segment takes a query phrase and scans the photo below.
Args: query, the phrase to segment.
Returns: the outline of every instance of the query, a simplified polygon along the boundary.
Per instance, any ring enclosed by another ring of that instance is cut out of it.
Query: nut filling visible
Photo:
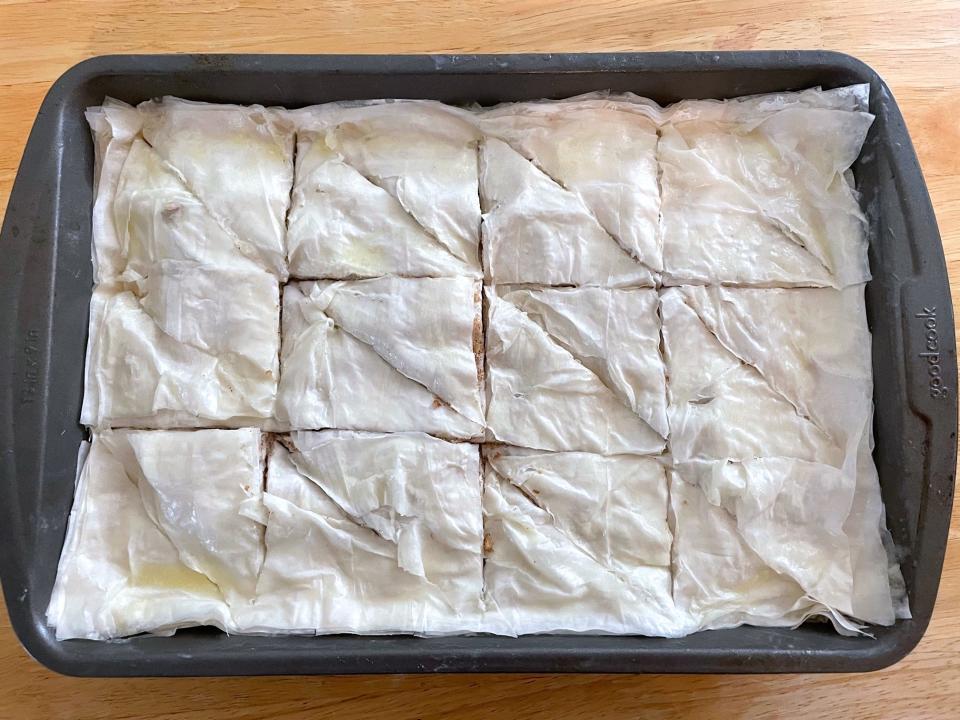
[[[110,639],[206,624],[230,633],[501,634],[578,632],[672,637],[744,624],[792,627],[814,617],[849,635],[909,616],[900,569],[885,548],[885,522],[872,450],[872,368],[865,306],[867,227],[850,170],[872,122],[866,85],[661,106],[640,97],[607,93],[469,109],[423,100],[346,101],[294,110],[199,103],[168,97],[131,106],[109,98],[87,112],[98,157],[92,248],[95,269],[81,421],[91,432],[80,453],[75,499],[47,617],[58,638]],[[924,309],[932,378],[938,372],[935,310]]]

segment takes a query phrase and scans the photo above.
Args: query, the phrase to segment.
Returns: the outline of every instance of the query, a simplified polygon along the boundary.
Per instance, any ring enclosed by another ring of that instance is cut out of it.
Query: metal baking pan
[[[26,648],[39,662],[61,673],[98,676],[463,672],[748,672],[868,671],[896,663],[918,643],[930,619],[939,583],[951,510],[956,456],[957,376],[952,308],[943,252],[929,196],[899,109],[888,88],[870,67],[843,54],[816,51],[465,56],[272,56],[238,55],[116,56],[93,58],[70,69],[52,87],[41,107],[25,151],[2,227],[0,275],[0,575],[13,628]],[[717,98],[814,86],[833,87],[864,82],[871,84],[871,110],[877,117],[854,171],[870,221],[870,261],[874,278],[865,293],[874,349],[876,458],[890,527],[899,549],[914,619],[874,630],[875,637],[840,637],[825,624],[789,629],[742,628],[699,633],[682,639],[600,636],[454,637],[425,639],[401,636],[241,637],[206,629],[186,630],[167,638],[143,636],[118,642],[56,641],[44,618],[72,500],[77,449],[84,433],[78,421],[92,272],[90,258],[93,148],[82,110],[109,95],[132,103],[167,94],[198,100],[299,106],[337,100],[390,97],[427,98],[456,103],[558,98],[601,89],[631,91],[664,103],[686,98]]]

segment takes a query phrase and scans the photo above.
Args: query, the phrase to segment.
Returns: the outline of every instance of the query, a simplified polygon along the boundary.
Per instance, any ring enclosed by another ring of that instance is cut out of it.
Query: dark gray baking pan
[[[26,649],[43,664],[61,673],[98,676],[454,672],[751,672],[867,671],[894,664],[917,644],[929,622],[939,583],[950,516],[956,454],[957,377],[952,309],[942,247],[925,185],[899,109],[885,84],[872,69],[847,55],[818,52],[685,53],[469,56],[118,56],[93,58],[71,69],[55,83],[42,105],[26,148],[2,228],[0,281],[0,572],[11,623]],[[569,96],[598,89],[632,91],[664,103],[686,98],[717,98],[814,86],[831,87],[870,82],[872,111],[877,118],[855,171],[871,226],[870,260],[874,278],[866,290],[876,381],[875,454],[891,531],[899,549],[914,619],[875,630],[875,637],[839,637],[826,625],[809,624],[795,630],[750,628],[707,632],[676,640],[611,636],[447,637],[231,637],[209,629],[184,630],[169,638],[139,637],[119,642],[56,641],[44,620],[72,499],[77,448],[84,435],[78,421],[92,272],[90,258],[93,148],[82,110],[109,95],[132,103],[167,94],[198,100],[295,106],[338,100],[393,97],[480,103]]]

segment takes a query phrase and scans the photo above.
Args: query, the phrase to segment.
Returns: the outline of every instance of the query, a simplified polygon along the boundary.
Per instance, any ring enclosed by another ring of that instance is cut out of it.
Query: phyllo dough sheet
[[[263,557],[263,528],[258,518],[263,478],[263,462],[260,432],[254,429],[185,431],[107,431],[95,434],[92,443],[81,448],[75,498],[47,618],[59,638],[111,639],[143,632],[170,634],[178,628],[196,625],[213,625],[229,631],[233,628],[233,612],[252,602]]]
[[[824,464],[780,457],[767,457],[738,462],[700,461],[675,466],[671,481],[671,506],[676,537],[674,547],[674,594],[680,607],[690,612],[702,629],[731,627],[744,623],[756,625],[797,625],[811,615],[825,615],[843,633],[855,631],[864,623],[891,625],[896,618],[910,617],[899,567],[887,554],[882,539],[886,529],[876,472],[866,451],[854,476]]]
[[[162,101],[143,103],[138,108],[143,116],[143,137],[170,166],[174,167],[194,193],[224,227],[237,237],[262,266],[281,277],[286,277],[285,218],[289,207],[293,173],[294,128],[284,111],[254,106],[220,105],[192,102],[166,97]]]
[[[889,625],[904,604],[898,567],[889,561],[883,544],[884,516],[878,481],[871,454],[872,382],[869,335],[863,303],[863,285],[843,289],[771,289],[683,287],[666,290],[661,296],[669,384],[670,448],[675,464],[670,494],[675,525],[675,598],[707,627],[725,627],[745,622],[764,625],[797,624],[811,614],[828,614],[842,630],[855,628],[858,621]]]
[[[166,98],[132,107],[108,99],[102,107],[92,108],[86,113],[94,135],[97,160],[93,221],[95,280],[105,283],[132,274],[147,275],[159,260],[190,259],[209,267],[264,270],[282,279],[286,277],[285,220],[293,177],[293,126],[281,111],[254,106],[214,105]]]
[[[288,233],[291,275],[304,278],[348,279],[389,275],[432,277],[464,275],[480,277],[479,242],[480,218],[477,149],[481,136],[465,111],[431,101],[376,101],[368,103],[335,103],[296,110],[292,115],[297,123],[297,170]]]
[[[868,86],[857,86],[826,91],[810,90],[721,101],[683,101],[666,109],[658,150],[662,192],[660,229],[663,247],[665,284],[743,284],[763,286],[830,286],[840,288],[869,280],[865,216],[860,209],[850,168],[860,153],[873,117],[867,110]]]
[[[636,286],[654,287],[657,279],[651,269],[637,260],[600,223],[579,195],[559,184],[508,144],[496,137],[486,137],[482,143],[480,158],[480,185],[483,215],[483,247],[485,275],[489,284],[593,285],[609,287]]]
[[[335,282],[327,281],[287,284],[284,294],[281,375],[277,407],[278,421],[293,429],[354,429],[390,432],[420,431],[452,438],[474,439],[483,435],[484,417],[482,392],[482,326],[479,280],[468,278],[417,278],[386,277],[368,280]]]
[[[59,637],[107,638],[205,624],[240,633],[498,634],[605,633],[671,637],[736,625],[793,626],[815,617],[848,634],[910,616],[873,462],[871,336],[866,322],[867,224],[851,172],[871,129],[867,86],[660,105],[625,92],[461,108],[421,99],[338,102],[292,110],[159,99],[132,106],[110,99],[86,112],[95,140],[94,279],[81,421],[93,435],[81,450],[75,501],[48,616]]]
[[[488,310],[486,347],[488,408],[486,421],[492,439],[516,445],[547,450],[578,450],[605,454],[628,453],[657,453],[664,449],[667,428],[663,363],[660,356],[656,290],[646,289],[500,287],[487,293]]]
[[[670,554],[672,535],[667,522],[668,490],[664,465],[656,458],[628,455],[605,456],[579,452],[550,453],[493,444],[485,448],[486,472],[484,491],[485,538],[484,543],[485,630],[508,635],[553,632],[593,632],[639,634],[670,637],[683,635],[695,629],[688,617],[675,609],[671,592]]]
[[[280,307],[279,286],[273,276],[263,272],[247,273],[201,267],[187,261],[162,262],[158,272],[131,284],[97,287],[92,296],[81,423],[94,427],[182,427],[262,425],[273,415],[278,380]]]
[[[498,283],[584,284],[653,284],[654,274],[662,270],[662,254],[658,234],[659,197],[656,155],[659,108],[650,102],[595,94],[566,100],[506,104],[478,114],[477,123],[487,136],[481,156],[487,277]]]
[[[871,339],[866,323],[862,285],[839,291],[831,289],[760,289],[689,286],[667,289],[660,295],[665,353],[667,361],[671,452],[678,461],[700,459],[743,460],[761,456],[783,456],[840,467],[856,460],[858,447],[869,428],[872,412]]]
[[[245,632],[443,634],[478,630],[482,587],[482,555],[481,478],[478,446],[467,443],[452,443],[419,433],[378,434],[346,431],[297,432],[282,438],[272,451],[263,502],[266,514],[266,553],[255,603],[239,621]]]

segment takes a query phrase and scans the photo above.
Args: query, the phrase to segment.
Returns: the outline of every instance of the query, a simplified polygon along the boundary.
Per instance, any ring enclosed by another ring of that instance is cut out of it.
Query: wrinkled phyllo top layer
[[[277,415],[280,424],[299,429],[337,428],[394,432],[414,430],[462,440],[483,437],[481,286],[478,278],[382,278],[357,281],[313,281],[287,284],[283,299],[283,341]]]
[[[110,100],[86,113],[93,132],[97,158],[93,231],[95,276],[99,282],[149,273],[156,263],[163,260],[189,260],[207,267],[248,269],[259,268],[282,278],[286,276],[285,222],[294,172],[294,127],[283,111],[255,106],[216,105],[166,98],[132,107]]]
[[[76,498],[47,616],[60,638],[106,639],[146,632],[168,634],[183,626],[213,625],[230,632],[334,633],[339,632],[465,632],[480,628],[483,530],[479,447],[469,443],[452,443],[419,433],[374,434],[345,431],[297,432],[272,441],[255,429],[183,431],[104,431],[81,449]]]
[[[573,98],[460,108],[422,99],[339,102],[291,110],[158,99],[134,107],[110,100],[87,112],[96,148],[93,254],[95,271],[81,420],[92,432],[81,449],[75,499],[48,617],[59,638],[108,639],[206,624],[234,633],[502,634],[607,633],[672,637],[736,625],[794,626],[816,616],[848,635],[910,615],[872,456],[872,362],[865,304],[867,229],[851,170],[870,130],[867,86],[660,105],[630,94],[594,93]]]
[[[411,277],[484,276],[490,284],[587,285],[623,287],[694,284],[845,287],[868,281],[866,226],[851,172],[872,122],[866,86],[721,100],[684,101],[664,109],[638,96],[597,93],[564,100],[511,103],[489,108],[461,108],[423,100],[388,100],[327,104],[294,110],[191,102],[169,97],[132,107],[111,99],[86,113],[96,144],[94,259],[99,282],[146,274],[161,260],[188,259],[206,266],[258,268],[283,278],[349,280],[394,275]]]

